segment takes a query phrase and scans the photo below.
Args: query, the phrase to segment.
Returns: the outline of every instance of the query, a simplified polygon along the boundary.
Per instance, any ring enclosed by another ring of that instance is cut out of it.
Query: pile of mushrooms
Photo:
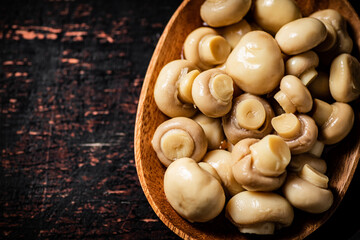
[[[324,213],[332,206],[333,196],[328,176],[326,160],[321,158],[324,148],[342,141],[350,132],[354,123],[354,111],[349,104],[360,96],[360,63],[351,53],[353,44],[346,28],[346,21],[337,11],[330,9],[320,10],[304,18],[294,0],[207,0],[201,5],[200,15],[205,25],[193,30],[186,38],[183,48],[183,58],[167,63],[158,75],[154,91],[155,102],[162,113],[170,118],[156,128],[151,143],[159,159],[166,169],[164,179],[164,192],[169,203],[180,216],[191,222],[209,222],[225,210],[225,215],[242,233],[261,234],[274,234],[277,230],[291,225],[294,218],[294,208],[312,214]]]

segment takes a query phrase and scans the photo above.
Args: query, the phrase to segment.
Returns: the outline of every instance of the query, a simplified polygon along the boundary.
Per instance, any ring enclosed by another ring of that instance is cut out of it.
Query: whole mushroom
[[[287,167],[288,170],[292,172],[300,172],[305,164],[307,164],[313,168],[321,173],[325,174],[327,169],[327,166],[326,161],[320,158],[308,153],[302,153],[304,154],[293,155],[289,164]]]
[[[206,0],[201,6],[200,11],[200,15],[203,21],[212,27],[220,27],[230,25],[239,22],[246,15],[249,10],[251,6],[251,0],[224,0],[220,1],[212,0]]]
[[[274,90],[278,85],[284,74],[284,62],[278,45],[273,37],[269,34],[263,31],[251,31],[244,35],[230,54],[226,62],[226,71],[233,79],[238,86],[243,90],[251,94],[260,95],[268,93]]]
[[[164,177],[164,189],[165,195],[169,203],[180,216],[191,222],[206,222],[218,216],[222,210],[225,204],[225,195],[222,187],[218,180],[211,175],[208,171],[202,168],[192,158],[181,158],[174,162],[166,169]]]
[[[178,117],[167,120],[158,126],[156,130],[152,139],[151,143],[159,159],[164,166],[167,167],[174,161],[180,158],[189,157],[193,159],[197,162],[199,162],[205,154],[207,150],[207,139],[205,134],[201,126],[193,120],[188,118],[182,117]]]
[[[255,192],[245,191],[239,193],[230,199],[226,206],[226,216],[242,233],[263,234],[274,234],[275,230],[280,228],[289,226],[293,222],[294,216],[293,208],[285,198],[275,193],[269,192]]]
[[[313,51],[308,51],[291,57],[287,60],[285,64],[286,74],[289,75],[293,75],[297,77],[302,81],[305,86],[307,86],[317,77],[318,73],[315,68],[319,65],[319,58],[317,54]]]
[[[264,99],[258,96],[247,93],[245,93],[234,99],[233,103],[232,108],[229,113],[222,118],[222,121],[224,132],[228,140],[233,144],[235,144],[242,139],[249,138],[261,138],[267,135],[272,131],[271,120],[274,116],[274,113],[269,103]]]
[[[161,112],[170,117],[190,117],[194,115],[197,111],[190,99],[190,101],[183,101],[180,96],[180,92],[186,92],[189,87],[187,86],[191,85],[194,78],[194,72],[195,74],[198,72],[198,68],[191,62],[186,60],[174,60],[165,65],[161,70],[157,78],[154,89],[154,96],[155,102]]]

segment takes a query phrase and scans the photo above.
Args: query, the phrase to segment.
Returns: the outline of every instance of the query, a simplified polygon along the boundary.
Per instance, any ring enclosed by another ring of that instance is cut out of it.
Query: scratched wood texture
[[[157,217],[146,200],[138,181],[134,162],[133,145],[133,132],[137,103],[145,72],[155,46],[167,22],[181,1],[154,0],[150,1],[134,0],[81,1],[73,0],[37,0],[33,1],[1,1],[0,6],[0,223],[0,239],[179,239]],[[360,174],[358,169],[343,202],[331,219],[307,239],[348,239],[360,229],[360,221],[354,221],[360,214],[359,202]]]

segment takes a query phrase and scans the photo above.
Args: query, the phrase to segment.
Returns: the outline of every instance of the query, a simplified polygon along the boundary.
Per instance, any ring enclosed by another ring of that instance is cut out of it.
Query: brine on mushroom
[[[167,167],[174,161],[180,158],[189,157],[199,162],[205,154],[207,150],[207,139],[205,134],[201,126],[193,120],[188,118],[182,117],[177,117],[168,120],[159,125],[156,130],[152,139],[151,143],[159,159],[163,165]]]
[[[293,208],[285,198],[275,193],[267,192],[256,192],[244,191],[231,198],[226,206],[226,216],[242,233],[263,234],[274,234],[275,230],[291,225],[294,217]]]
[[[203,21],[212,27],[220,27],[230,25],[239,22],[246,15],[249,10],[251,6],[251,0],[223,0],[221,1],[207,0],[200,6],[200,15]]]
[[[185,60],[174,60],[165,65],[161,70],[157,78],[154,89],[154,96],[155,102],[161,112],[170,117],[190,117],[194,115],[197,111],[194,106],[191,100],[187,101],[183,98],[180,97],[182,92],[187,92],[194,78],[194,73],[198,75],[198,68],[192,62]],[[182,94],[186,96],[186,93]]]
[[[269,103],[264,99],[258,96],[247,93],[245,93],[234,99],[233,103],[232,108],[229,113],[222,118],[224,132],[228,140],[233,144],[235,144],[242,139],[247,138],[261,138],[269,134],[272,130],[271,122],[271,118],[274,117],[274,113]]]
[[[316,124],[314,120],[308,115],[302,114],[295,115],[291,113],[285,113],[273,118],[271,121],[273,127],[277,134],[284,139],[284,140],[288,145],[292,154],[298,154],[302,153],[307,152],[312,149],[317,140],[318,134],[318,129]]]
[[[244,35],[230,54],[226,62],[226,71],[240,88],[246,92],[258,95],[269,93],[276,88],[284,74],[284,64],[279,46],[271,35],[263,31],[251,31]]]
[[[318,99],[314,99],[314,108],[312,111],[312,116],[319,128],[319,138],[323,143],[328,145],[337,143],[346,137],[352,128],[354,123],[354,112],[351,106],[346,103],[337,102],[330,104]]]
[[[276,33],[275,38],[279,45],[282,51],[286,54],[290,55],[294,55],[308,51],[313,48],[317,46],[324,41],[327,35],[327,31],[325,25],[319,20],[314,18],[304,17],[306,18],[301,18],[288,23],[281,27],[280,30]]]
[[[200,73],[194,80],[192,87],[192,96],[195,104],[204,115],[211,117],[222,117],[230,111],[232,104],[232,99],[234,90],[232,78],[219,69],[210,69]]]
[[[201,27],[192,31],[186,38],[184,44],[183,51],[185,59],[186,59],[192,62],[201,69],[204,70],[209,69],[217,65],[219,65],[225,62],[231,50],[231,47],[228,42],[213,29],[208,27]]]
[[[285,64],[286,72],[287,75],[293,75],[297,77],[302,81],[305,86],[307,86],[317,77],[318,73],[315,68],[319,65],[319,59],[317,55],[314,51],[308,51],[291,57],[287,60]]]
[[[166,169],[164,177],[164,190],[166,198],[175,211],[184,218],[191,222],[206,222],[216,217],[222,210],[225,204],[225,195],[222,187],[219,181],[215,178],[206,170],[201,167],[192,158],[181,158],[174,162]]]

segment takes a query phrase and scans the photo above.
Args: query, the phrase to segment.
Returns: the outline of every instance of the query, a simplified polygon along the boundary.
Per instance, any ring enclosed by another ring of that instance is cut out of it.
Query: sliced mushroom
[[[251,31],[244,35],[230,54],[226,62],[226,71],[240,88],[246,92],[258,95],[269,93],[277,87],[284,73],[284,64],[279,46],[271,35],[263,31]]]
[[[169,203],[180,216],[191,222],[206,222],[218,216],[225,204],[225,195],[222,187],[218,180],[212,176],[209,172],[200,167],[192,158],[181,158],[174,162],[166,169],[164,177],[164,189],[165,195]]]
[[[190,61],[197,65],[200,69],[204,70],[209,69],[217,65],[224,63],[231,51],[231,47],[228,42],[213,29],[208,27],[200,27],[191,32],[186,38],[184,44],[183,50],[185,59]]]
[[[202,161],[211,165],[216,171],[220,177],[222,183],[223,183],[225,190],[225,192],[232,196],[244,190],[240,184],[236,181],[235,180],[232,171],[233,160],[232,159],[231,153],[225,150],[214,150],[209,152],[204,156],[204,157]]]
[[[358,60],[354,57],[347,53],[343,53],[334,59],[331,65],[330,71],[329,84],[330,92],[332,96],[336,101],[341,102],[350,102],[358,98],[360,94],[360,64]]]
[[[319,60],[318,56],[315,52],[311,51],[308,51],[291,57],[286,61],[285,65],[286,70],[286,74],[291,75],[293,75],[297,77],[302,81],[305,86],[307,86],[317,77],[318,73],[315,68],[319,65]]]
[[[266,0],[255,0],[254,5],[253,14],[255,22],[265,30],[269,33],[274,34],[284,25],[290,22],[302,17],[302,14],[295,1],[291,0],[274,0],[270,1]]]
[[[231,77],[218,69],[209,69],[199,74],[194,80],[192,87],[192,96],[195,104],[199,109],[202,113],[209,117],[222,117],[230,111],[232,104],[232,99],[234,90],[233,85],[233,81]]]
[[[226,39],[233,49],[244,35],[252,30],[252,29],[248,22],[244,19],[243,18],[240,22],[224,27],[218,30],[221,35]]]
[[[327,169],[327,166],[326,161],[313,155],[308,153],[304,153],[297,155],[293,155],[287,169],[292,172],[300,172],[305,164],[307,164],[321,173],[325,174]]]
[[[325,25],[319,20],[314,18],[304,17],[306,18],[301,18],[288,23],[281,27],[279,31],[276,33],[275,38],[279,45],[282,51],[286,54],[290,55],[294,55],[305,52],[317,46],[324,41],[327,35],[327,31]]]
[[[283,187],[283,193],[286,198],[291,204],[293,206],[301,210],[311,213],[320,213],[324,212],[330,208],[333,202],[333,195],[331,191],[327,188],[329,179],[328,177],[314,168],[307,164],[305,164],[302,169],[302,170],[297,173],[289,173],[286,181]]]
[[[161,70],[156,81],[154,89],[154,98],[157,105],[161,112],[170,117],[181,117],[179,116],[189,117],[193,116],[197,111],[194,107],[192,102],[183,102],[180,96],[180,92],[186,92],[184,86],[192,84],[194,71],[198,71],[196,66],[192,62],[185,60],[174,60],[164,66]],[[181,87],[181,82],[191,82],[188,84],[184,84]]]
[[[337,143],[346,137],[351,130],[353,126],[354,122],[354,112],[350,105],[346,103],[336,102],[331,105],[323,101],[318,99],[314,99],[314,107],[312,112],[312,116],[319,128],[319,140],[328,145]]]
[[[224,132],[228,140],[233,144],[235,144],[242,139],[249,138],[261,138],[269,134],[272,130],[271,122],[271,118],[274,117],[274,113],[269,103],[264,99],[255,95],[245,93],[234,99],[232,108],[229,113],[222,118]]]
[[[318,129],[316,124],[314,120],[310,116],[303,114],[295,115],[291,113],[285,113],[281,115],[276,117],[271,120],[272,125],[277,134],[284,139],[284,140],[288,145],[292,154],[298,154],[302,153],[307,152],[312,149],[315,144],[317,140],[318,134]]]
[[[164,122],[158,126],[151,141],[153,148],[162,164],[166,167],[170,165],[174,161],[180,158],[189,157],[199,162],[205,154],[207,150],[207,139],[203,130],[201,126],[193,120],[188,118],[182,117],[178,117],[170,119]]]
[[[276,193],[266,192],[256,192],[244,191],[231,198],[226,206],[226,216],[242,233],[265,234],[274,234],[275,230],[285,227],[290,226],[293,220],[294,216],[293,208],[286,199]]]
[[[313,98],[317,98],[323,100],[328,101],[331,99],[331,95],[329,85],[329,74],[323,71],[319,71],[318,74],[318,75],[307,87],[311,94]]]
[[[274,96],[275,100],[279,103],[286,113],[293,113],[297,111],[301,113],[305,113],[309,112],[312,108],[313,102],[312,97],[309,91],[297,77],[291,75],[287,75],[280,81],[280,90]]]
[[[200,11],[200,15],[203,21],[212,27],[220,27],[230,25],[240,21],[246,15],[249,10],[251,6],[251,0],[221,0],[223,1],[206,0],[201,6]]]
[[[220,118],[211,118],[201,113],[197,113],[193,118],[193,120],[199,124],[203,129],[205,133],[208,143],[208,149],[212,150],[220,148],[220,147],[225,139],[225,138]]]

